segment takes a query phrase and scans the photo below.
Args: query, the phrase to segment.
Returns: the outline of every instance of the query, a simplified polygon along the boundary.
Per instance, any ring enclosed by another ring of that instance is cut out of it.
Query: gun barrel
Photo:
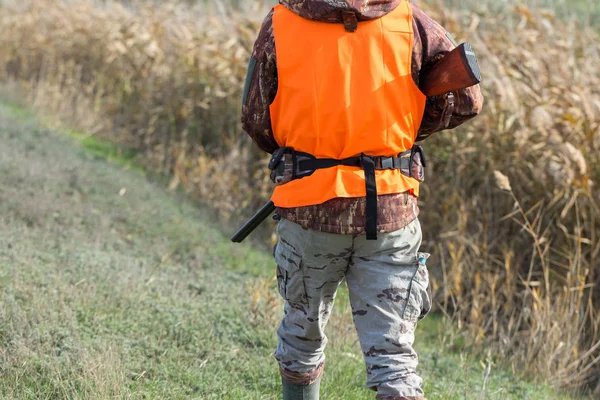
[[[276,208],[273,202],[269,201],[243,226],[231,237],[231,241],[235,243],[240,243],[262,223],[266,219],[274,212]]]
[[[429,70],[425,72],[424,76],[421,78],[420,89],[427,96],[435,96],[462,89],[475,85],[481,82],[481,73],[475,53],[469,43],[462,43],[443,58]]]

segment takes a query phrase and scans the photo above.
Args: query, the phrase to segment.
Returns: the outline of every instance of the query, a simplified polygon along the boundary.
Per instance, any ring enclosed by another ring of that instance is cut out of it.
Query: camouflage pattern
[[[383,16],[394,10],[402,0],[379,0],[375,2],[367,0],[281,0],[280,3],[284,5],[290,10],[303,17],[312,20],[333,23],[343,23],[342,11],[355,13],[356,17],[360,21],[375,19]]]
[[[257,62],[250,80],[246,101],[242,106],[242,124],[244,129],[262,150],[273,153],[279,146],[275,140],[272,132],[269,107],[277,93],[278,84],[276,54],[272,23],[272,10],[265,19],[254,46],[252,58]],[[365,216],[364,199],[345,198],[295,210],[277,210],[281,215],[288,219],[294,220],[305,227],[330,233],[347,234],[363,234]],[[339,23],[343,23],[341,11],[354,11],[360,20],[377,18],[390,12],[399,4],[399,0],[380,0],[375,2],[362,0],[282,0],[283,4],[294,12],[307,19]],[[454,111],[448,119],[446,99],[442,96],[429,98],[418,134],[417,140],[424,140],[434,133],[455,127],[471,119],[480,112],[483,101],[479,86],[455,92],[455,102]],[[414,45],[412,57],[412,74],[414,82],[419,85],[420,71],[429,69],[449,51],[455,47],[444,28],[430,18],[416,6],[411,4],[413,12]],[[407,207],[404,194],[379,197],[380,207],[385,210],[379,217],[378,232],[390,232],[401,228],[416,218],[418,211],[415,200],[410,200],[416,205]]]
[[[337,198],[328,201],[318,206],[310,206],[291,208],[277,208],[277,214],[284,218],[295,222],[303,227],[327,233],[333,233],[349,235],[357,235],[365,233],[366,219],[365,209],[366,197],[353,199]],[[391,232],[399,229],[407,225],[418,217],[419,213],[417,198],[407,193],[387,195],[378,196],[378,222],[377,229],[378,233]]]
[[[367,241],[365,235],[338,235],[305,229],[296,223],[283,219],[278,226],[279,240],[274,254],[277,265],[278,289],[285,302],[283,320],[278,330],[279,342],[275,355],[284,379],[309,385],[321,376],[325,360],[324,351],[327,341],[324,330],[329,318],[339,285],[345,278],[349,289],[353,317],[366,365],[368,387],[377,392],[378,398],[397,399],[423,399],[422,382],[416,371],[418,359],[413,347],[415,329],[418,321],[425,317],[431,308],[428,271],[426,265],[428,254],[418,252],[422,240],[420,222],[416,219],[402,229],[381,235],[377,241]]]

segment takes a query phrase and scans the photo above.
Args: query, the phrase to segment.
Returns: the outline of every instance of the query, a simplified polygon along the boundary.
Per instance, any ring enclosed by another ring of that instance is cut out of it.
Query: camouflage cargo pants
[[[431,305],[428,289],[429,279],[426,264],[428,254],[418,252],[422,238],[419,221],[415,220],[402,230],[379,235],[378,241],[367,241],[364,235],[337,235],[308,230],[283,218],[278,226],[279,241],[275,250],[279,291],[285,300],[284,317],[278,330],[279,344],[275,353],[283,378],[292,383],[310,384],[322,375],[325,358],[324,351],[327,341],[324,330],[329,318],[338,287],[345,277],[349,290],[353,317],[367,369],[367,386],[378,392],[377,399],[424,399],[421,387],[422,381],[416,372],[418,361],[413,345],[416,323],[430,311]]]

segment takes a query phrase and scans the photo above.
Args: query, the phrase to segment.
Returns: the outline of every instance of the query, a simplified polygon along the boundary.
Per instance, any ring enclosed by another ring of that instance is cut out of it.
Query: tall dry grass
[[[207,14],[202,6],[191,7],[184,4],[166,3],[156,4],[141,2],[125,5],[116,2],[68,1],[10,2],[4,6],[1,15],[0,62],[3,81],[17,82],[30,104],[75,123],[80,128],[140,150],[146,163],[155,170],[173,175],[173,187],[180,183],[196,196],[209,203],[219,202],[222,213],[226,215],[249,202],[254,189],[254,181],[260,175],[253,166],[261,159],[259,153],[253,150],[248,140],[240,140],[239,117],[239,97],[254,36],[260,21],[246,18],[240,13],[224,14],[216,9]],[[233,162],[221,163],[225,156]]]
[[[434,287],[440,308],[470,332],[476,348],[503,355],[518,370],[525,368],[567,386],[579,387],[600,393],[600,261],[600,130],[600,47],[597,33],[571,20],[564,21],[543,10],[535,12],[523,5],[487,14],[481,2],[474,12],[441,12],[442,7],[424,7],[460,39],[468,39],[479,54],[484,74],[485,111],[479,118],[454,132],[440,133],[425,143],[432,163],[422,197],[422,221],[428,240],[424,246],[436,256],[440,269],[434,268]],[[238,13],[228,8],[136,2],[126,6],[113,2],[95,3],[82,0],[51,0],[10,2],[0,8],[0,79],[23,96],[25,101],[84,129],[139,150],[148,166],[172,176],[172,187],[181,186],[197,198],[214,206],[225,217],[239,222],[266,199],[271,188],[266,177],[264,159],[239,128],[239,100],[249,53],[263,14],[257,12]]]
[[[547,13],[534,14],[526,6],[519,6],[511,14],[485,15],[485,25],[495,30],[487,33],[478,29],[480,15],[464,15],[457,26],[452,16],[439,16],[452,29],[471,41],[481,58],[485,79],[486,111],[476,122],[454,134],[443,134],[428,144],[434,160],[447,160],[436,164],[424,198],[429,200],[424,213],[424,225],[436,233],[429,245],[442,257],[443,277],[438,284],[442,303],[454,312],[458,320],[466,322],[477,342],[503,352],[514,361],[514,366],[525,365],[566,385],[587,385],[599,393],[600,329],[599,263],[600,173],[600,97],[598,67],[600,48],[596,32],[579,28],[575,22],[563,23]],[[495,188],[495,170],[509,176],[505,179],[499,174],[502,191]],[[432,208],[431,201],[439,203]]]

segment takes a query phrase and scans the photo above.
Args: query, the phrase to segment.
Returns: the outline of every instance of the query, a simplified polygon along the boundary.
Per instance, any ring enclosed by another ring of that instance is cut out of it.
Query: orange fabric
[[[402,1],[394,11],[382,18],[360,22],[356,33],[346,32],[343,25],[311,21],[298,16],[281,5],[274,7],[273,25],[276,49],[278,76],[278,93],[270,108],[273,131],[278,144],[322,158],[341,159],[363,154],[375,156],[394,156],[412,147],[424,112],[426,98],[415,85],[411,73],[411,64],[413,43],[412,12],[408,1]],[[286,208],[319,204],[336,197],[364,197],[366,193],[363,169],[354,167],[341,166],[318,170],[312,175],[276,187],[271,200],[278,206]],[[409,191],[418,196],[419,183],[415,180],[402,175],[399,170],[376,171],[378,194],[389,194]]]

